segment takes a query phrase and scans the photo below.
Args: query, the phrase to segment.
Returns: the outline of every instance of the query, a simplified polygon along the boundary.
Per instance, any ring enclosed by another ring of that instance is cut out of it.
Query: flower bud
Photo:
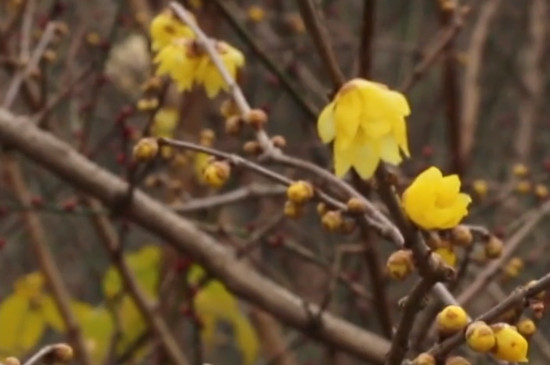
[[[458,225],[451,230],[451,244],[461,247],[470,247],[473,242],[473,236],[470,228],[464,225]]]
[[[426,244],[433,250],[438,249],[436,248],[444,247],[440,236],[437,232],[431,231],[429,231],[426,240]]]
[[[279,135],[276,135],[271,138],[271,140],[272,144],[276,147],[281,149],[285,147],[286,145],[286,140],[283,136]]]
[[[467,329],[465,335],[468,346],[473,350],[477,352],[484,353],[491,351],[494,347],[496,342],[495,336],[490,326],[488,326],[485,322],[481,321],[477,321],[470,324]]]
[[[464,309],[459,306],[453,305],[449,305],[439,312],[436,318],[436,323],[438,331],[442,334],[446,335],[453,334],[463,329],[468,323],[468,318],[467,314]]]
[[[399,280],[403,280],[414,270],[414,266],[412,252],[409,250],[399,250],[392,253],[387,260],[386,267],[388,271],[389,276],[394,279]]]
[[[495,259],[501,256],[503,248],[503,243],[499,238],[494,235],[492,235],[486,243],[484,247],[485,256],[490,259]]]
[[[43,358],[43,363],[48,364],[64,364],[70,362],[74,357],[74,353],[72,347],[64,343],[54,344],[50,352],[46,354]]]
[[[522,335],[526,337],[530,337],[531,336],[536,332],[537,328],[537,327],[534,321],[528,318],[523,318],[525,319],[520,320],[516,325],[518,332]]]
[[[303,214],[304,209],[302,205],[294,203],[295,202],[290,201],[286,201],[284,206],[284,210],[283,211],[284,215],[290,218],[300,218]]]
[[[526,165],[525,165],[521,163],[516,163],[513,167],[512,171],[515,176],[520,177],[526,177],[529,171]]]
[[[310,183],[306,181],[301,180],[292,183],[287,189],[286,193],[288,200],[296,204],[303,204],[312,199],[314,195],[314,191],[313,187]]]
[[[133,149],[133,156],[135,160],[141,162],[145,162],[149,161],[153,159],[158,155],[159,147],[157,139],[152,137],[147,137],[139,140]]]
[[[215,139],[215,132],[211,129],[204,129],[200,131],[200,144],[204,146],[211,146],[213,143]]]
[[[3,363],[5,365],[19,365],[21,364],[19,359],[15,357],[11,356],[6,358]]]
[[[321,216],[325,214],[328,210],[328,208],[325,203],[321,202],[320,201],[317,205],[316,209],[318,214]]]
[[[257,155],[262,154],[263,150],[259,142],[255,141],[248,141],[244,143],[243,149],[245,153],[252,155]]]
[[[472,187],[475,193],[481,198],[485,197],[487,194],[489,189],[488,185],[486,181],[481,179],[478,179],[473,182]]]
[[[522,180],[518,182],[516,186],[516,190],[518,193],[525,194],[531,191],[532,185],[531,187],[531,182],[527,180]]]
[[[348,200],[347,205],[349,212],[357,214],[361,214],[365,212],[366,210],[366,204],[362,199],[355,197],[353,197]]]
[[[232,117],[239,116],[240,112],[236,104],[232,98],[223,101],[220,106],[220,114],[226,119],[228,119]]]
[[[510,259],[503,269],[504,274],[508,277],[512,278],[517,277],[523,268],[524,266],[523,261],[521,258],[515,257],[511,259]]]
[[[441,258],[443,262],[449,266],[453,267],[456,265],[457,257],[452,247],[442,247],[434,250],[434,253],[439,255]]]
[[[261,109],[252,109],[244,118],[247,124],[250,124],[253,128],[257,129],[261,129],[266,124],[267,120],[267,114]]]
[[[528,346],[526,339],[511,326],[504,323],[500,323],[495,325],[491,326],[495,335],[496,341],[496,346],[493,351],[495,357],[500,360],[511,362],[528,362],[527,356]]]
[[[241,117],[237,115],[232,115],[234,116],[231,116],[225,120],[225,130],[227,134],[232,135],[238,135],[240,132],[244,123]]]
[[[549,195],[549,191],[548,189],[545,185],[539,184],[537,184],[534,189],[534,193],[537,198],[541,200],[547,199]]]
[[[471,365],[471,362],[469,361],[463,357],[459,356],[450,356],[452,357],[448,357],[445,361],[445,365]]]
[[[341,212],[337,210],[331,210],[333,211],[328,211],[324,214],[323,215],[321,219],[321,222],[324,228],[329,232],[338,232],[342,226],[343,220]]]
[[[421,353],[414,359],[412,365],[435,365],[436,363],[434,356],[428,353]]]
[[[150,111],[156,109],[159,105],[159,100],[156,98],[141,98],[136,104],[136,109],[140,111]]]
[[[211,163],[205,167],[202,174],[205,182],[210,186],[215,188],[219,188],[226,183],[230,176],[231,169],[229,163],[225,161],[216,161]]]

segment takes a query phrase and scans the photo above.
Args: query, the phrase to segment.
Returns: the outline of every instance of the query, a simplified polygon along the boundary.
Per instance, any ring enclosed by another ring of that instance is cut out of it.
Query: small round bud
[[[136,104],[136,109],[140,111],[150,111],[156,109],[159,105],[159,100],[156,98],[141,98]]]
[[[484,353],[491,351],[494,347],[496,343],[495,337],[491,327],[482,321],[477,321],[470,324],[467,329],[465,335],[468,346],[473,350],[477,352]]]
[[[303,215],[304,210],[302,205],[294,203],[295,202],[290,201],[286,201],[285,203],[283,212],[285,216],[289,217],[294,219],[299,218]]]
[[[288,200],[296,204],[303,204],[313,198],[314,192],[313,186],[307,181],[300,180],[292,183],[287,189],[286,193]]]
[[[246,141],[243,147],[244,152],[251,155],[258,155],[260,154],[264,151],[258,141]]]
[[[500,360],[511,362],[528,362],[527,358],[528,344],[525,338],[513,327],[504,323],[500,323],[491,326],[495,335],[496,341],[496,345],[493,351],[494,356]]]
[[[513,257],[515,258],[511,258],[505,266],[503,270],[504,274],[508,277],[512,278],[517,277],[523,268],[524,264],[522,259],[517,257]]]
[[[322,216],[321,221],[324,228],[329,232],[336,232],[340,231],[341,225],[342,227],[343,220],[341,212],[337,210],[331,210],[333,211],[328,211]]]
[[[67,344],[63,343],[52,345],[51,351],[45,355],[43,359],[43,363],[48,364],[64,364],[70,362],[74,357],[74,353],[72,347]]]
[[[348,200],[347,205],[349,212],[357,214],[361,214],[365,212],[366,210],[366,204],[362,199],[355,197],[353,197]]]
[[[21,364],[19,359],[18,358],[11,356],[13,357],[8,357],[5,359],[3,364],[6,365],[19,365]]]
[[[146,162],[151,160],[155,158],[159,151],[159,147],[157,139],[152,137],[147,137],[139,140],[133,149],[133,156],[136,161],[142,162]]]
[[[474,191],[478,196],[478,197],[482,198],[486,196],[489,190],[489,187],[486,181],[481,179],[478,179],[473,182],[472,187]]]
[[[445,361],[445,365],[471,365],[471,362],[469,361],[463,357],[459,356],[450,356],[452,357],[448,357]]]
[[[275,147],[283,149],[286,145],[286,140],[283,136],[279,135],[276,135],[271,138],[272,145],[273,144]]]
[[[485,256],[490,259],[495,259],[501,256],[503,248],[503,243],[499,238],[494,235],[492,235],[486,243],[484,247]]]
[[[232,135],[238,135],[242,129],[242,127],[244,123],[241,117],[237,115],[235,115],[228,117],[225,121],[225,130],[227,134]]]
[[[453,305],[449,305],[439,312],[436,318],[436,323],[438,331],[442,334],[446,335],[453,334],[463,329],[468,323],[468,318],[467,314],[464,309],[459,306]]]
[[[412,365],[435,365],[436,363],[434,356],[428,353],[421,353],[414,359]]]
[[[525,194],[530,192],[532,187],[532,185],[530,181],[526,180],[522,180],[518,182],[516,186],[516,190],[518,193]]]
[[[220,114],[226,119],[228,119],[232,117],[238,117],[240,113],[240,112],[236,104],[232,98],[231,99],[227,99],[222,102],[220,106]]]
[[[152,92],[157,91],[161,89],[163,84],[162,79],[162,78],[157,76],[153,76],[148,79],[142,84],[140,88],[142,92],[146,93],[147,92]]]
[[[548,189],[545,185],[539,184],[537,184],[534,189],[534,193],[537,198],[541,200],[547,199],[550,194]]]
[[[473,242],[473,236],[470,228],[464,225],[458,225],[451,230],[451,244],[461,247],[470,247]]]
[[[388,271],[389,276],[394,279],[399,280],[403,280],[414,270],[414,266],[412,252],[409,250],[399,250],[392,253],[389,257],[386,263],[386,267]]]
[[[55,31],[57,35],[64,36],[68,34],[69,34],[69,28],[67,24],[68,23],[58,21],[58,22],[55,23]]]
[[[209,164],[204,168],[203,173],[203,178],[206,183],[210,186],[214,188],[220,188],[226,183],[230,176],[231,169],[229,163],[225,161],[216,161]]]
[[[328,210],[328,208],[325,203],[321,202],[320,201],[317,205],[316,209],[318,214],[321,216],[325,214]]]
[[[456,253],[454,251],[452,247],[441,247],[434,250],[434,253],[440,256],[443,262],[447,265],[453,267],[455,267],[457,259]]]
[[[253,128],[257,129],[261,129],[267,122],[267,114],[261,109],[252,109],[244,118],[244,119],[248,125],[249,123]]]
[[[513,167],[512,171],[514,175],[520,177],[526,177],[529,171],[526,165],[525,165],[521,163],[516,163]]]
[[[516,325],[518,332],[522,335],[526,337],[530,337],[531,336],[536,332],[537,328],[537,327],[534,321],[528,318],[527,318],[520,320]]]
[[[544,300],[546,293],[544,290],[542,290],[532,297],[538,300]],[[536,280],[530,280],[526,285],[527,288],[531,288],[532,286],[536,285],[538,281]]]

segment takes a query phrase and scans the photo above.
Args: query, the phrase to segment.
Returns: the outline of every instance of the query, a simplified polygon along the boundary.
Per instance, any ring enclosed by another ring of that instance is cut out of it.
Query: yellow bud
[[[253,109],[245,116],[244,120],[254,128],[257,129],[261,129],[266,124],[267,120],[267,114],[261,109]]]
[[[74,353],[72,347],[67,344],[63,343],[57,344],[52,346],[54,346],[51,352],[47,354],[44,358],[43,362],[47,364],[60,364],[58,363],[64,364],[70,362],[74,357]]]
[[[288,200],[296,204],[303,204],[310,200],[314,196],[314,191],[313,187],[310,183],[306,181],[301,180],[292,183],[287,189],[286,193]]]
[[[445,365],[471,365],[471,362],[469,361],[463,357],[459,356],[450,356],[452,357],[448,357],[445,361]]]
[[[467,329],[465,335],[468,346],[473,350],[481,353],[485,353],[490,351],[494,348],[496,341],[493,331],[489,325],[482,321],[477,321],[470,324]]]
[[[69,28],[67,24],[68,23],[57,21],[55,24],[55,31],[57,35],[65,36],[65,35],[69,34]]]
[[[414,270],[414,266],[412,252],[409,250],[399,250],[392,253],[387,260],[386,267],[388,271],[389,276],[394,279],[399,280],[403,280]]]
[[[243,147],[244,152],[248,154],[254,155],[258,155],[262,153],[264,151],[258,141],[246,141]]]
[[[148,92],[160,90],[162,86],[162,79],[161,77],[153,76],[146,80],[140,87],[142,92]]]
[[[527,180],[522,180],[518,182],[516,186],[516,192],[524,194],[530,192],[532,187],[531,184],[531,182]]]
[[[507,324],[502,323],[491,326],[495,335],[496,341],[496,346],[493,352],[494,355],[497,359],[510,362],[528,362],[527,356],[528,346],[526,339],[511,326]]]
[[[141,111],[149,111],[153,110],[157,108],[159,104],[159,100],[155,98],[151,98],[147,99],[148,98],[141,98],[136,104],[136,108]]]
[[[547,187],[541,184],[537,184],[534,189],[534,193],[537,198],[543,200],[541,199],[546,199],[549,195],[549,191]]]
[[[536,331],[537,327],[534,321],[528,318],[527,318],[520,320],[516,325],[518,332],[522,335],[526,337],[529,337],[533,335]]]
[[[342,226],[343,220],[341,212],[336,210],[332,210],[334,211],[328,211],[324,213],[321,219],[321,222],[324,228],[329,232],[338,232]]]
[[[215,139],[215,132],[211,129],[202,129],[200,133],[200,144],[204,146],[211,146],[213,143]]]
[[[526,177],[529,171],[526,165],[525,165],[521,163],[516,163],[513,167],[512,171],[514,175],[520,177]]]
[[[461,247],[470,247],[473,242],[473,236],[470,228],[464,225],[458,225],[451,230],[451,244]]]
[[[241,117],[237,115],[235,115],[228,117],[225,121],[225,132],[231,135],[235,135],[239,134],[241,130],[243,125],[243,121]]]
[[[513,278],[513,277],[517,277],[523,268],[524,266],[522,259],[521,259],[517,257],[510,259],[503,270],[506,276]]]
[[[347,205],[349,212],[357,214],[361,214],[365,212],[366,210],[366,206],[365,201],[361,199],[356,197],[353,197],[348,200]]]
[[[434,356],[428,353],[421,353],[414,359],[412,365],[434,365],[436,364]]]
[[[203,178],[206,183],[210,186],[214,188],[220,188],[226,183],[230,176],[231,169],[229,163],[225,161],[215,161],[206,166],[203,171]]]
[[[501,256],[503,248],[503,242],[497,237],[493,235],[492,235],[486,243],[484,247],[485,256],[490,259],[495,259]]]
[[[280,148],[284,148],[286,145],[286,140],[283,136],[279,135],[276,135],[271,138],[272,145],[273,144],[275,147]]]
[[[44,60],[45,61],[49,63],[52,63],[57,60],[57,53],[53,50],[49,49],[45,51],[42,57]]]
[[[283,211],[284,215],[290,218],[298,218],[302,216],[304,210],[302,205],[294,203],[295,202],[290,201],[286,201],[284,206],[284,210]]]
[[[325,203],[321,202],[320,201],[317,205],[316,209],[318,214],[321,216],[325,214],[328,210],[328,209]]]
[[[463,329],[468,323],[468,318],[467,314],[464,309],[459,306],[453,305],[449,305],[439,312],[436,318],[436,323],[438,331],[442,334],[452,334],[457,332]]]
[[[439,255],[443,261],[443,262],[449,266],[453,267],[456,265],[457,257],[452,247],[442,247],[434,250],[434,253]]]
[[[85,38],[88,44],[92,46],[96,46],[100,44],[101,42],[101,38],[98,34],[94,32],[89,32],[91,33],[86,34]]]
[[[478,179],[474,181],[472,186],[475,193],[481,198],[485,197],[487,194],[489,189],[488,185],[486,181],[482,179]]]
[[[253,5],[248,8],[247,13],[248,19],[253,22],[257,23],[262,21],[265,17],[265,12],[263,8],[259,6],[255,5]]]
[[[297,33],[304,33],[306,29],[305,25],[301,16],[300,15],[296,13],[292,13],[287,16],[285,20],[291,30]]]
[[[546,294],[547,293],[543,290],[542,290],[532,297],[539,300],[544,300]],[[537,284],[538,281],[536,280],[530,280],[526,285],[527,288],[529,288]]]
[[[240,112],[239,109],[236,104],[232,98],[228,99],[226,99],[221,103],[220,108],[220,114],[226,119],[227,119],[234,116],[239,116]]]
[[[20,365],[20,360],[18,358],[14,357],[7,357],[4,361],[4,365]]]
[[[145,162],[149,161],[153,159],[158,155],[159,147],[157,139],[152,137],[147,137],[139,140],[135,146],[134,144],[133,151],[133,156],[135,160],[141,162]]]

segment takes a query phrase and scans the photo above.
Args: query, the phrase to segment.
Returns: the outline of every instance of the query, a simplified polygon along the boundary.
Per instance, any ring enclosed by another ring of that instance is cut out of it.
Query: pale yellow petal
[[[448,206],[452,204],[457,197],[460,190],[460,180],[457,174],[446,176],[440,180],[439,184],[436,189],[437,198],[436,199],[436,205],[442,207]]]
[[[366,179],[370,178],[374,173],[380,161],[380,157],[379,155],[373,146],[369,144],[363,145],[354,145],[354,149],[353,156],[354,154],[353,166],[362,179]]]
[[[386,136],[378,141],[378,150],[381,159],[394,165],[398,165],[402,160],[397,143],[392,136]]]
[[[344,93],[335,100],[334,114],[334,118],[336,133],[336,138],[340,140],[341,146],[342,148],[346,148],[351,144],[359,129],[362,104],[362,99],[360,94],[353,90]]]
[[[340,144],[341,143],[339,139],[336,139],[334,146],[334,157],[333,155],[334,160],[335,174],[338,177],[342,177],[348,172],[351,167],[354,160],[353,149],[348,147],[349,148],[342,148]]]
[[[406,116],[410,115],[410,107],[408,102],[404,95],[397,91],[387,90],[386,92],[386,96],[389,102],[397,113],[401,114],[402,116]]]
[[[393,135],[397,143],[405,155],[405,156],[410,157],[410,153],[408,143],[406,124],[405,120],[402,118],[397,118],[393,123]]]
[[[328,103],[323,109],[321,113],[318,118],[317,126],[317,130],[320,137],[323,143],[328,143],[334,139],[336,134],[335,129],[333,114],[334,103]]]
[[[362,120],[361,127],[368,138],[377,139],[382,137],[390,133],[393,126],[387,121],[382,120],[378,119],[379,120]]]

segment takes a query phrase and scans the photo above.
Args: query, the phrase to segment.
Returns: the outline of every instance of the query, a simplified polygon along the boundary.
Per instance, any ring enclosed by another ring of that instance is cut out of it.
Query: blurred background
[[[55,36],[11,107],[13,113],[37,116],[40,127],[66,141],[101,166],[125,179],[133,175],[136,185],[217,238],[220,245],[240,249],[258,271],[308,301],[326,304],[327,310],[367,330],[386,336],[375,302],[382,301],[395,325],[399,314],[398,301],[409,292],[414,278],[399,283],[382,276],[387,298],[374,297],[364,245],[358,233],[329,234],[323,230],[313,203],[299,220],[283,216],[284,189],[243,169],[233,169],[230,180],[220,191],[205,186],[200,175],[208,156],[181,151],[166,151],[161,160],[136,173],[130,152],[149,125],[154,135],[191,141],[242,155],[244,143],[254,138],[251,131],[229,136],[220,108],[228,95],[209,100],[201,87],[182,93],[154,74],[148,29],[151,19],[167,7],[167,2],[154,0],[0,0],[0,95],[5,95],[11,79],[28,63],[48,24],[58,21]],[[550,3],[546,0],[487,0],[483,1],[409,0],[316,1],[340,68],[349,80],[360,74],[404,92],[412,105],[408,126],[412,158],[398,169],[402,186],[427,166],[435,165],[448,173],[458,173],[473,201],[467,223],[485,228],[503,239],[506,251],[496,270],[464,305],[474,317],[500,302],[512,289],[547,272],[550,153],[550,125],[548,121],[548,51]],[[93,208],[79,191],[26,159],[15,157],[30,204],[22,204],[4,167],[0,190],[0,358],[13,355],[24,359],[49,342],[67,341],[67,331],[45,282],[43,262],[51,260],[61,278],[93,363],[166,363],[167,359],[112,265],[122,253],[146,296],[155,302],[183,352],[192,360],[219,365],[353,363],[359,362],[288,327],[229,293],[217,278],[209,276],[189,257],[179,254],[137,225]],[[245,54],[246,63],[238,79],[251,105],[265,110],[269,114],[268,133],[286,138],[286,152],[331,169],[330,148],[319,141],[315,127],[318,113],[333,93],[331,81],[294,1],[192,0],[180,2],[195,14],[198,23],[209,36],[229,42]],[[476,244],[472,249],[456,250],[461,277],[452,290],[460,298],[489,264],[482,246]],[[550,359],[547,319],[543,317],[530,341],[530,364],[546,364]],[[105,250],[98,217],[105,219],[122,244],[118,251]],[[370,240],[381,268],[394,247],[373,234]],[[416,330],[425,332],[438,309],[432,302]],[[436,338],[430,333],[412,348],[417,352],[429,348]],[[269,166],[290,178],[313,178],[291,169]],[[459,348],[474,364],[487,364],[488,358]],[[221,194],[228,195],[227,203],[210,204],[208,199]]]

